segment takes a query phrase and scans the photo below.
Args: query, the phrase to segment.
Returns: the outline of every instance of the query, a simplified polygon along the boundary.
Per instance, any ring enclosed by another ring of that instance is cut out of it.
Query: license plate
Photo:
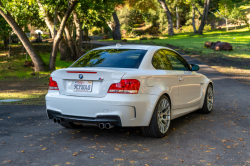
[[[77,92],[91,92],[92,90],[92,81],[74,81],[74,91]]]

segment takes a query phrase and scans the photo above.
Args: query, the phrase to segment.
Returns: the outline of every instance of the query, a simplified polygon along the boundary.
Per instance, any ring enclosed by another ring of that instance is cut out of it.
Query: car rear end
[[[141,62],[147,51],[148,50],[143,49],[99,49],[86,54],[77,61],[69,68],[54,71],[51,75],[48,94],[46,96],[46,105],[48,118],[60,123],[61,121],[87,123],[96,124],[108,128],[114,126],[147,126],[150,118],[154,103],[156,100],[156,96],[144,94],[142,90],[145,82],[143,77],[137,76],[132,78],[126,77],[126,73],[132,73],[137,71]]]

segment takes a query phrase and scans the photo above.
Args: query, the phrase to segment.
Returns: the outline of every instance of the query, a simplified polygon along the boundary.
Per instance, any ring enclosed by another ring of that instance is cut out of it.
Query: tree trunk
[[[54,38],[55,34],[54,33],[54,24],[52,15],[48,12],[45,11],[43,5],[39,2],[41,1],[37,0],[40,10],[42,11],[45,17],[44,18],[46,24],[50,32],[51,37]],[[69,47],[65,41],[66,40],[62,40],[59,45],[59,51],[61,55],[60,60],[64,60],[66,59],[65,57],[68,53],[70,57],[70,51],[67,50],[70,50]],[[68,56],[67,58],[69,59]]]
[[[49,67],[50,70],[55,70],[55,64],[57,53],[58,47],[63,34],[64,29],[66,25],[66,23],[72,11],[77,3],[77,0],[72,0],[70,5],[67,10],[61,22],[60,27],[57,33],[55,38],[54,39],[52,51],[50,58]]]
[[[194,33],[195,35],[197,32],[195,24],[195,7],[193,3],[192,6],[192,22]]]
[[[84,29],[85,37],[85,48],[87,51],[88,47],[87,49],[88,42],[87,44],[88,38],[88,29],[86,28]]]
[[[71,53],[71,59],[74,60],[76,59],[78,51],[75,46],[75,44],[73,40],[72,36],[70,32],[70,30],[67,24],[65,27],[65,32],[67,40]]]
[[[165,2],[165,0],[158,0],[158,1],[164,10],[167,16],[168,22],[168,35],[172,35],[170,36],[174,35],[173,27],[173,23],[171,13],[168,8]]]
[[[112,32],[113,40],[121,40],[120,25],[119,19],[115,11],[112,15],[114,20],[113,24],[112,25]]]
[[[7,50],[8,49],[9,39],[8,37],[4,37],[4,48]]]
[[[228,23],[227,19],[225,19],[226,23],[226,31],[228,31]]]
[[[73,17],[76,28],[76,43],[77,47],[79,50],[80,51],[81,51],[82,45],[82,28],[80,20],[76,11],[74,9],[73,13]]]
[[[204,9],[201,22],[200,26],[198,30],[198,34],[201,35],[203,34],[203,30],[206,23],[207,18],[209,9],[210,0],[205,0],[204,5]]]
[[[45,71],[46,69],[46,68],[45,64],[41,58],[36,52],[31,43],[26,35],[19,26],[13,18],[9,13],[5,14],[0,8],[0,13],[2,16],[8,23],[10,25],[21,41],[23,45],[27,51],[31,58],[33,62],[35,67],[35,71],[37,72],[41,71]],[[0,4],[1,8],[3,6],[1,1],[0,0]]]
[[[178,31],[179,27],[179,18],[178,7],[176,7],[176,28]]]
[[[37,0],[37,2],[41,11],[42,11],[45,17],[44,18],[45,22],[47,26],[50,31],[52,38],[54,38],[54,26],[53,19],[50,13],[45,11],[44,7],[43,6],[40,2],[41,1]]]
[[[71,60],[71,56],[69,55],[71,55],[71,51],[69,47],[64,38],[63,38],[60,43],[59,46],[59,50],[61,57],[60,55],[60,60]]]

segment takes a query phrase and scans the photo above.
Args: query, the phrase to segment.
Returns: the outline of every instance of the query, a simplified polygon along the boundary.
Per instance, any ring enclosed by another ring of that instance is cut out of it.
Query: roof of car
[[[138,45],[140,44],[136,45],[123,45],[118,43],[118,44],[115,45],[100,47],[93,50],[104,49],[139,49],[148,50],[153,47],[161,48],[161,46],[144,45]]]

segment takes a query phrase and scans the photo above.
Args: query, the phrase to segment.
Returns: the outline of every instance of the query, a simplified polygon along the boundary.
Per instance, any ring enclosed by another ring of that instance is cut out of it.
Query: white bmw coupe
[[[196,72],[199,70],[199,66],[194,64],[189,65],[185,59],[177,52],[171,49],[166,47],[142,45],[119,45],[96,48],[90,51],[81,57],[68,68],[57,70],[52,73],[50,79],[48,92],[46,96],[46,106],[48,118],[61,125],[67,128],[78,128],[80,123],[88,123],[98,125],[100,129],[109,129],[115,126],[126,127],[141,127],[143,134],[152,137],[164,137],[169,129],[170,121],[174,119],[194,111],[198,110],[202,113],[211,113],[213,105],[213,82],[205,76]]]

